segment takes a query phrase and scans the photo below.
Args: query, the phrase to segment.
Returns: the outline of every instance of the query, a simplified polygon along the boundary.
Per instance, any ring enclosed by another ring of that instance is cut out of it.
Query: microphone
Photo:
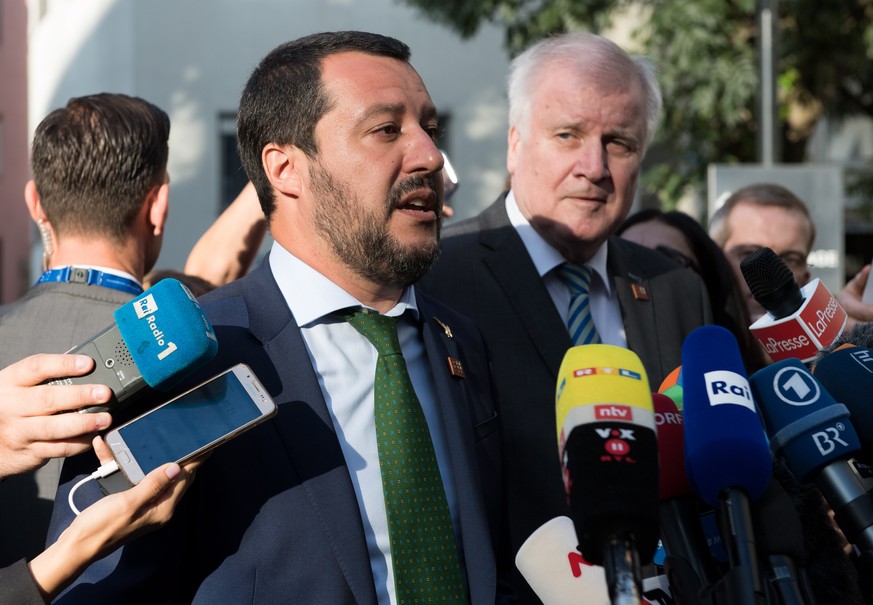
[[[683,400],[682,377],[682,366],[680,365],[665,377],[658,389],[658,393],[665,395],[671,399],[681,413],[684,404]]]
[[[670,398],[662,394],[657,393],[652,395],[654,407],[660,463],[660,500],[659,513],[661,536],[667,555],[664,565],[674,597],[681,604],[702,603],[701,589],[712,585],[718,580],[719,572],[711,556],[700,521],[696,495],[685,473],[684,428],[682,414]]]
[[[162,391],[169,390],[194,371],[213,358],[217,352],[218,344],[213,328],[193,294],[178,280],[166,278],[114,311],[115,323],[88,341],[68,351],[86,355],[95,359],[95,368],[87,375],[50,380],[47,384],[105,384],[112,390],[113,396],[107,405],[84,408],[80,412],[109,411],[112,405],[124,402],[147,386]]]
[[[816,484],[835,514],[835,520],[848,540],[868,556],[873,555],[873,500],[847,460],[861,449],[859,438],[849,418],[849,411],[845,405],[837,403],[832,397],[797,359],[787,359],[758,371],[751,379],[751,386],[761,407],[773,449],[782,457],[793,474],[801,481],[812,481]]]
[[[559,370],[556,394],[557,432],[566,493],[581,552],[587,561],[604,567],[608,589],[613,603],[639,603],[641,584],[640,560],[647,563],[652,559],[658,543],[658,480],[655,423],[648,381],[640,359],[630,350],[610,345],[587,345],[569,348]]]
[[[773,477],[761,498],[752,508],[753,520],[759,551],[764,554],[769,581],[781,605],[802,605],[807,602],[799,583],[796,563],[805,564],[806,554],[803,536],[804,532],[800,517],[790,496],[778,481]],[[806,595],[812,595],[811,590],[807,588]]]
[[[847,460],[861,450],[861,442],[849,417],[849,409],[836,401],[797,359],[786,359],[756,372],[751,381],[752,388],[758,398],[771,440],[773,449],[783,457],[789,469],[801,481],[814,481],[833,510],[836,521],[848,541],[853,544],[867,557],[873,557],[873,499]]]
[[[730,568],[721,581],[730,603],[744,605],[762,602],[764,595],[759,572],[749,502],[757,500],[763,493],[770,479],[772,460],[760,420],[754,405],[736,339],[726,328],[710,325],[697,328],[687,336],[682,349],[686,472],[698,495],[706,502],[719,510],[722,538],[727,550]]]
[[[805,362],[812,361],[819,350],[831,345],[839,336],[846,325],[847,314],[817,277],[801,289],[797,285],[792,272],[782,260],[769,248],[762,248],[749,255],[741,261],[740,267],[752,295],[768,312],[752,324],[749,329],[764,348],[772,360],[777,361],[790,358],[797,358]]]
[[[573,521],[564,515],[551,520],[532,533],[519,549],[515,559],[516,566],[544,605],[609,605],[610,601],[604,570],[585,561],[577,547],[578,543]]]
[[[845,405],[849,412],[858,435],[862,449],[855,458],[865,465],[870,465],[873,461],[873,409],[869,402],[869,394],[873,392],[873,350],[861,346],[843,345],[841,347],[821,358],[812,370],[814,376],[835,399]]]

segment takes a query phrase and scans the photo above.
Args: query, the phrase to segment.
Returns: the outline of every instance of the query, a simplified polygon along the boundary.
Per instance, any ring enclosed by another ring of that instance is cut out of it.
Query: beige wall
[[[27,270],[31,224],[24,205],[22,192],[29,174],[28,162],[27,97],[27,0],[0,0],[0,218],[0,299],[0,303],[10,302],[22,294],[30,284]]]

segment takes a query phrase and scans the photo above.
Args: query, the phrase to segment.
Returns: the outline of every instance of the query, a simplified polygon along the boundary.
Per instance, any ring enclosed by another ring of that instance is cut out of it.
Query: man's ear
[[[516,126],[512,126],[509,130],[507,138],[507,154],[506,167],[511,176],[515,172],[515,168],[517,163],[517,146],[520,140],[520,135]]]
[[[150,204],[148,211],[149,224],[151,225],[152,233],[155,237],[160,236],[163,232],[168,215],[169,207],[168,197],[169,189],[169,184],[163,183],[157,190],[150,200]]]
[[[47,221],[47,218],[42,208],[41,203],[34,180],[30,179],[26,184],[24,192],[25,203],[31,218],[37,224],[41,221]]]
[[[306,156],[299,148],[289,145],[282,146],[271,143],[264,147],[262,154],[262,164],[268,179],[275,190],[289,197],[296,198],[303,193],[303,183],[301,177],[301,170],[305,169],[306,163]]]

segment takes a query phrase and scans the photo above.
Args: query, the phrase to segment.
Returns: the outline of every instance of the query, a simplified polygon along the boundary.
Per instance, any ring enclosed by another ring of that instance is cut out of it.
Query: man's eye
[[[394,124],[386,124],[376,129],[376,132],[389,135],[394,135],[399,134],[400,130],[398,126]]]

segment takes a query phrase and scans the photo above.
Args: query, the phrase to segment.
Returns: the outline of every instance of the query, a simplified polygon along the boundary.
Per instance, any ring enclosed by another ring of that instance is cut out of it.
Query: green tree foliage
[[[492,23],[506,30],[506,47],[512,56],[543,36],[577,30],[606,33],[619,22],[631,23],[635,52],[648,56],[657,67],[665,98],[663,120],[641,184],[671,206],[688,187],[702,187],[708,163],[757,162],[758,99],[758,32],[755,0],[474,0],[400,0],[417,8],[430,19],[445,24],[465,38],[474,35],[483,23]],[[781,0],[777,19],[779,131],[782,162],[803,162],[806,144],[818,119],[826,115],[836,118],[853,114],[873,115],[873,0]]]

